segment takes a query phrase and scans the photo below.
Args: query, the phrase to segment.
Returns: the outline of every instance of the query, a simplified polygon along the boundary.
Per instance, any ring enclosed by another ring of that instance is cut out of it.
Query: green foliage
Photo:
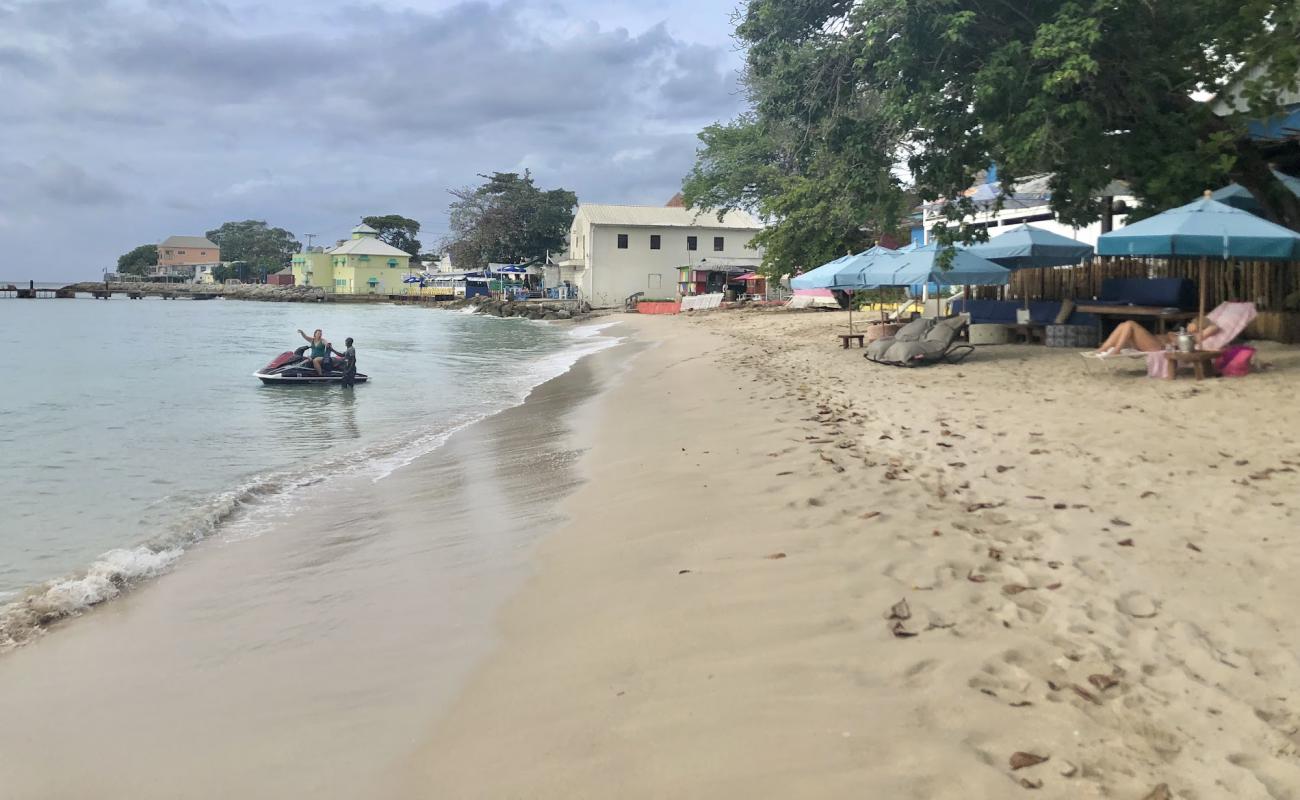
[[[247,262],[246,274],[230,276],[246,280],[258,280],[289,265],[293,255],[299,251],[300,245],[291,233],[281,228],[270,228],[265,221],[246,220],[224,223],[221,227],[206,232],[206,237],[220,247],[223,260]]]
[[[417,237],[421,226],[418,221],[395,214],[378,216],[367,216],[362,218],[363,223],[375,229],[378,233],[378,238],[388,244],[409,253],[413,258],[417,257],[422,246]]]
[[[1150,213],[1193,200],[1202,191],[1235,180],[1262,197],[1273,218],[1300,228],[1300,205],[1285,197],[1257,146],[1244,137],[1247,119],[1276,111],[1281,92],[1296,85],[1300,67],[1300,5],[1292,0],[1032,0],[992,3],[974,0],[750,0],[742,7],[735,35],[746,51],[751,111],[732,123],[705,129],[695,167],[684,182],[684,196],[692,207],[753,209],[773,222],[762,238],[770,271],[814,265],[860,247],[898,223],[909,203],[898,167],[904,165],[918,201],[957,198],[989,164],[997,164],[1005,192],[1024,176],[1051,172],[1052,207],[1063,222],[1082,226],[1101,216],[1099,197],[1113,180],[1125,180]],[[978,239],[983,233],[966,225],[974,205],[960,200],[948,203],[943,241]],[[1220,117],[1194,92],[1240,95],[1239,112]]]
[[[564,249],[577,200],[576,193],[563,189],[542,190],[537,187],[528,171],[522,176],[515,173],[494,173],[490,176],[481,175],[487,182],[477,187],[467,187],[450,192],[455,198],[449,209],[449,234],[444,244],[453,264],[462,269],[479,269],[490,263],[521,263],[544,257],[546,253]]]
[[[137,247],[119,257],[117,261],[117,273],[122,274],[144,275],[149,268],[158,264],[158,247],[153,244],[145,244]]]
[[[220,264],[213,267],[212,272],[214,281],[219,284],[223,284],[228,280],[234,278],[239,278],[239,271],[236,265],[232,264]]]

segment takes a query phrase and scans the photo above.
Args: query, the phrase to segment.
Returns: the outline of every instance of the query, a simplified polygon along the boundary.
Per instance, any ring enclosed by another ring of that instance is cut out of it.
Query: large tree
[[[454,199],[449,208],[449,234],[443,245],[456,267],[478,269],[489,263],[520,263],[543,258],[548,251],[558,251],[564,248],[577,200],[576,193],[563,189],[541,190],[537,186],[527,170],[522,176],[516,173],[495,173],[481,176],[486,181],[480,186],[451,190]]]
[[[221,227],[206,232],[206,237],[220,247],[223,261],[246,261],[252,274],[247,277],[262,278],[289,265],[293,255],[299,251],[301,245],[288,230],[269,227],[265,221],[251,220],[223,223]]]
[[[1277,111],[1283,94],[1300,76],[1300,4],[1289,0],[823,0],[747,0],[735,32],[747,55],[745,75],[753,111],[731,125],[707,129],[696,166],[684,185],[687,203],[708,208],[751,207],[770,216],[779,232],[767,234],[769,243],[798,237],[856,247],[854,221],[881,228],[897,222],[906,175],[920,200],[959,198],[980,171],[996,163],[1005,192],[1022,176],[1051,172],[1052,209],[1067,223],[1085,225],[1101,216],[1100,196],[1114,179],[1125,180],[1150,213],[1192,200],[1203,190],[1236,180],[1261,198],[1270,217],[1300,229],[1300,205],[1275,181],[1260,146],[1245,135],[1248,119]],[[1207,92],[1240,99],[1221,116],[1206,98]],[[952,220],[966,219],[972,206],[959,200],[948,205]],[[944,238],[968,238],[978,233],[963,226],[942,232]]]
[[[158,264],[158,249],[156,244],[146,244],[137,247],[119,257],[117,261],[117,273],[122,274],[144,275],[149,268]]]
[[[421,227],[419,221],[394,214],[375,216],[367,216],[362,218],[363,223],[375,229],[378,233],[378,238],[390,245],[409,253],[413,259],[418,257],[422,245],[417,237]]]

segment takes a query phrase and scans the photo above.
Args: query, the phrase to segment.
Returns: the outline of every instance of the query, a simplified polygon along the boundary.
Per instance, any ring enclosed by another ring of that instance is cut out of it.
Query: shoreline
[[[288,495],[317,492],[319,484],[373,468],[391,471],[387,465],[434,454],[448,439],[467,427],[525,403],[536,393],[546,394],[545,384],[573,369],[584,357],[618,345],[614,338],[600,335],[605,326],[577,324],[566,329],[568,346],[542,358],[541,380],[508,404],[466,421],[453,420],[442,429],[391,436],[351,451],[332,453],[308,464],[261,468],[238,477],[224,488],[208,489],[191,501],[189,508],[159,522],[142,535],[118,541],[67,566],[62,574],[42,576],[0,594],[0,660],[9,652],[42,640],[45,635],[124,597],[173,572],[188,553],[211,538],[223,536],[230,528],[248,525],[251,518]]]
[[[626,342],[579,357],[565,372],[535,387],[525,401],[464,427],[434,451],[400,467],[384,480],[344,479],[331,489],[329,501],[297,511],[269,533],[245,539],[210,538],[164,576],[67,624],[46,640],[0,656],[0,701],[8,715],[0,731],[0,783],[15,797],[79,797],[91,793],[137,797],[338,797],[375,796],[400,758],[494,640],[490,619],[526,573],[534,540],[557,524],[556,503],[575,486],[580,412],[620,368],[617,362],[637,344]],[[153,767],[140,772],[132,768],[147,752]]]
[[[1288,611],[1299,599],[1300,546],[1283,534],[1296,526],[1300,444],[1293,432],[1262,429],[1255,416],[1287,399],[1300,353],[1270,346],[1260,353],[1279,367],[1243,381],[1171,384],[1092,370],[1076,354],[1015,346],[983,348],[964,365],[899,371],[865,364],[857,352],[836,348],[830,334],[843,315],[736,314],[629,321],[652,346],[598,403],[584,469],[590,478],[563,506],[567,521],[537,550],[536,571],[500,617],[503,638],[409,764],[403,780],[410,796],[503,797],[816,797],[1000,798],[1035,789],[1039,797],[1147,797],[1163,783],[1177,797],[1287,798],[1300,782],[1300,710],[1288,688],[1300,684],[1300,665],[1288,647],[1300,634]],[[1042,764],[1013,767],[1016,752],[1046,757]]]

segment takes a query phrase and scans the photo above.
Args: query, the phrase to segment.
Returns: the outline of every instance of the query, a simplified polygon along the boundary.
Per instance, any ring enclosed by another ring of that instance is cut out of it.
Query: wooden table
[[[1155,319],[1157,326],[1157,333],[1162,334],[1166,332],[1166,322],[1181,322],[1193,319],[1197,316],[1197,312],[1182,311],[1159,307],[1124,305],[1094,304],[1079,304],[1074,307],[1077,312],[1094,314],[1098,316],[1132,318]]]
[[[1165,351],[1170,364],[1166,378],[1170,380],[1174,379],[1180,366],[1189,363],[1193,368],[1196,380],[1203,380],[1206,376],[1206,367],[1221,355],[1222,351],[1214,350],[1200,350],[1189,352],[1176,351]]]
[[[864,345],[865,334],[839,334],[839,337],[842,341],[842,345],[843,349],[849,349],[851,340],[855,340],[860,348],[865,346]]]

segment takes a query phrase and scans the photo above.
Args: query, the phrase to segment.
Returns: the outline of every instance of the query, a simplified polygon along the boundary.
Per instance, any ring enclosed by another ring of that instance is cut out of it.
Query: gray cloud
[[[20,162],[0,162],[0,183],[20,189],[20,195],[12,201],[15,205],[24,204],[83,207],[99,207],[120,202],[128,195],[111,181],[101,176],[91,174],[81,165],[67,162],[59,158],[45,157],[31,164]]]
[[[607,202],[663,202],[674,192],[693,158],[695,130],[738,111],[736,56],[716,32],[731,3],[723,0],[711,9],[687,0],[666,0],[656,21],[642,6],[543,2],[447,2],[434,9],[287,0],[268,7],[245,0],[0,0],[0,79],[10,97],[0,109],[1,178],[21,189],[0,200],[0,228],[28,263],[48,258],[55,242],[94,272],[136,244],[214,227],[227,219],[252,217],[331,238],[368,213],[403,212],[424,222],[426,242],[445,230],[446,189],[474,182],[479,172],[531,169],[542,185],[571,187],[584,199]],[[53,231],[92,230],[79,242]],[[703,42],[681,34],[698,28],[711,31]]]

